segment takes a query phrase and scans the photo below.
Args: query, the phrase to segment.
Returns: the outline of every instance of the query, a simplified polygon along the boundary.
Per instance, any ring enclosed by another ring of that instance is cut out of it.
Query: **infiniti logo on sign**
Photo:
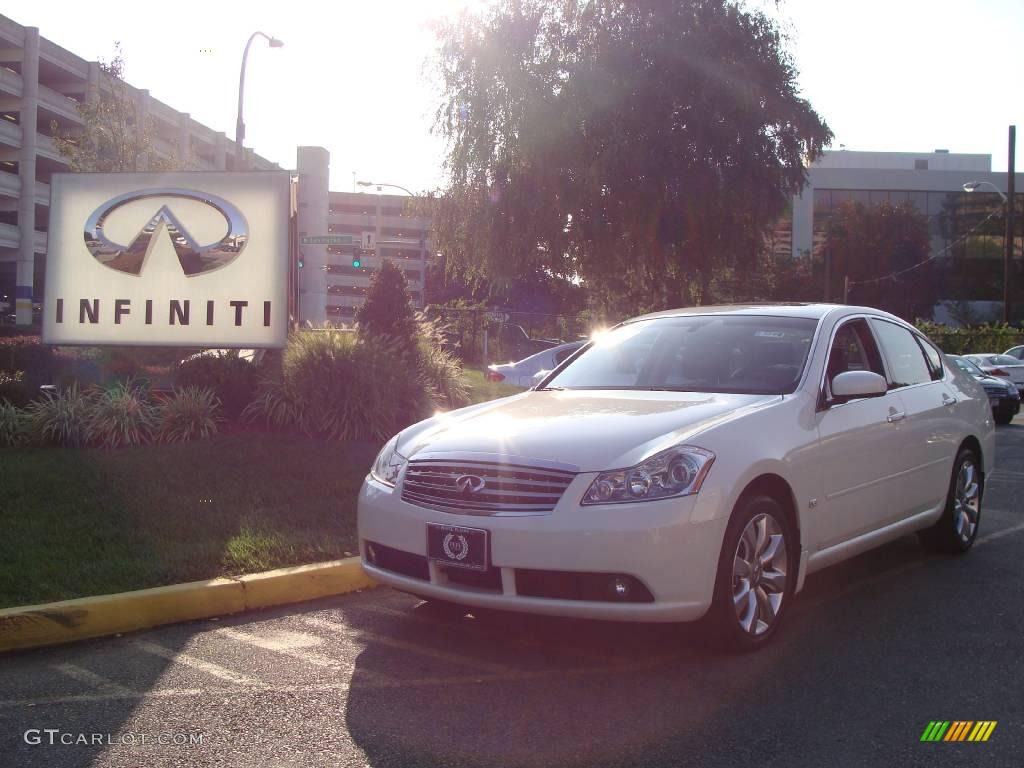
[[[165,227],[185,275],[191,277],[223,267],[238,257],[248,241],[248,225],[243,215],[233,204],[215,195],[177,188],[163,188],[131,192],[110,199],[95,210],[86,221],[84,236],[86,246],[92,255],[103,265],[128,274],[139,275],[152,246],[153,238],[162,223]],[[112,241],[103,230],[109,216],[123,206],[141,200],[175,198],[199,202],[217,211],[224,219],[227,226],[226,233],[216,242],[200,244],[173,212],[168,204],[161,205],[130,243],[123,244]]]
[[[486,484],[485,480],[482,477],[474,475],[462,475],[455,479],[456,486],[460,492],[466,495],[476,494],[483,490]]]

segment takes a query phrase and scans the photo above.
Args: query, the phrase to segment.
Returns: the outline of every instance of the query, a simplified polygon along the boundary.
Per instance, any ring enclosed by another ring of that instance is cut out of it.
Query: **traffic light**
[[[352,267],[357,269],[360,268],[362,263],[363,249],[357,246],[353,249],[352,263]]]

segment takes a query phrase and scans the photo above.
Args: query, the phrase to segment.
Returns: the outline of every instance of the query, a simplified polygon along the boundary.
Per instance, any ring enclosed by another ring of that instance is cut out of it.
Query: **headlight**
[[[371,469],[371,476],[378,481],[389,486],[394,486],[401,471],[407,460],[397,452],[398,436],[396,434],[383,448],[377,457]]]
[[[603,472],[593,482],[583,497],[582,505],[620,503],[651,500],[696,494],[700,489],[701,485],[715,458],[714,453],[690,446],[676,446],[655,455],[632,468]]]

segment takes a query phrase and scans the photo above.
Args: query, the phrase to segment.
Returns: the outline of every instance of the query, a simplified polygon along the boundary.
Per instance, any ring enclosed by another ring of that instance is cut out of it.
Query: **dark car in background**
[[[958,367],[973,377],[982,385],[988,395],[996,423],[1004,425],[1010,423],[1020,410],[1020,397],[1016,387],[1011,381],[987,374],[974,362],[964,357],[953,355],[946,356]]]

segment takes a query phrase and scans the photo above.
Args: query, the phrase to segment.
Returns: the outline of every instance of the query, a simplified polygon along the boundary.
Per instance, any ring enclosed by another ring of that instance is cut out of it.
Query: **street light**
[[[246,44],[242,59],[239,82],[236,130],[236,140],[238,155],[242,157],[244,163],[244,154],[243,143],[245,132],[245,128],[243,120],[243,107],[245,75],[247,59],[250,47],[254,39],[258,36],[265,38],[269,43],[271,48],[279,48],[283,46],[283,42],[262,32],[258,31],[252,34]]]
[[[996,185],[991,182],[985,181],[973,181],[962,184],[962,186],[965,192],[975,192],[980,186],[987,186],[992,188],[1000,197],[1005,204],[1008,200],[1007,195],[1002,192]]]
[[[379,195],[383,187],[398,189],[413,197],[417,197],[414,193],[404,186],[388,183],[377,183],[369,181],[357,181],[356,184],[361,187],[375,187]],[[425,228],[421,227],[419,243],[420,247],[420,259],[421,279],[423,283],[423,288],[425,289],[426,274],[425,255]],[[421,292],[421,300],[423,298]]]

